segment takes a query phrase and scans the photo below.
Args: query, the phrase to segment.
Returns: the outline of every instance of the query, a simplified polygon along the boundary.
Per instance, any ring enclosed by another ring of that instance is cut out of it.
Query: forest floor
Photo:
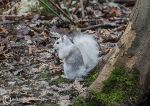
[[[85,80],[81,82],[76,80],[77,81],[72,81],[62,78],[61,75],[63,72],[62,62],[55,58],[54,52],[53,45],[57,38],[56,34],[52,34],[51,32],[62,34],[68,34],[70,30],[69,26],[67,22],[61,22],[59,18],[38,11],[34,12],[33,11],[24,15],[18,15],[14,7],[18,2],[6,0],[0,0],[0,64],[0,105],[10,104],[15,106],[26,105],[40,105],[38,106],[57,105],[66,106],[71,104],[71,101],[80,94],[84,95],[86,90],[89,85],[94,79],[88,79],[89,77],[85,78]],[[101,3],[95,2],[91,0],[87,5],[83,12],[86,14],[82,14],[80,7],[72,12],[72,13],[76,19],[73,19],[77,27],[81,29],[84,32],[91,34],[95,34],[100,47],[100,55],[102,58],[108,54],[113,48],[115,48],[117,42],[121,36],[125,29],[128,21],[128,16],[131,11],[132,7],[128,7],[128,3],[120,4],[110,2],[106,3]],[[72,5],[70,8],[74,8]],[[91,75],[96,74],[95,72]],[[84,17],[81,15],[85,15]],[[96,71],[99,69],[95,69]]]

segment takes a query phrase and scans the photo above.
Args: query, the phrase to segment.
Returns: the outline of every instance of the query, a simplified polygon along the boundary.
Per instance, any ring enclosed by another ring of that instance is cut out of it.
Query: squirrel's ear
[[[64,39],[68,38],[65,34],[64,37],[63,35]]]
[[[63,37],[63,40],[67,40],[68,38],[65,34]]]
[[[64,39],[63,36],[60,36],[61,41],[63,42]]]

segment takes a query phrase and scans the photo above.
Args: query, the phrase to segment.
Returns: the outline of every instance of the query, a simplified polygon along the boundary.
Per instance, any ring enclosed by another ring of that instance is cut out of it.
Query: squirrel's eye
[[[59,42],[56,42],[56,44],[59,44]]]

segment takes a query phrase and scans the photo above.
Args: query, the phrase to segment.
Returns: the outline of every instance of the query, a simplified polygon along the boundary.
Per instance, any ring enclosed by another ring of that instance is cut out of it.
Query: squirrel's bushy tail
[[[95,38],[94,37],[94,36],[87,34],[80,33],[80,34],[75,37],[74,38],[73,40],[74,44],[78,47],[82,55],[85,66],[89,69],[86,71],[89,71],[94,68],[97,64],[99,59],[98,58],[99,50],[97,42]]]

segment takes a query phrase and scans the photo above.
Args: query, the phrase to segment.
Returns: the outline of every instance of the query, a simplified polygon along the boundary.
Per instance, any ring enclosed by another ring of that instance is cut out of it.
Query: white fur
[[[81,34],[80,32],[80,35],[75,37],[73,40],[74,43],[79,49],[80,50],[83,57],[83,59],[85,66],[90,68],[89,71],[97,65],[98,61],[98,56],[99,52],[98,45],[96,41],[92,35],[85,34]]]
[[[82,79],[82,77],[87,75],[91,69],[92,69],[97,65],[98,61],[98,54],[99,52],[97,43],[93,36],[85,34],[80,33],[80,35],[75,36],[73,39],[74,44],[73,42],[72,44],[71,40],[66,36],[62,36],[64,37],[60,38],[55,42],[54,46],[57,50],[58,49],[59,58],[63,60],[64,66],[64,73],[66,78],[71,79]]]

